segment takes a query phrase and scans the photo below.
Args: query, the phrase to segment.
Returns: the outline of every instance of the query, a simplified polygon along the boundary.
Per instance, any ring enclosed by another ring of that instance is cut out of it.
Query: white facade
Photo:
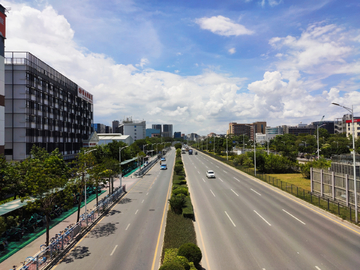
[[[99,139],[98,144],[99,145],[105,145],[112,142],[113,141],[120,141],[125,143],[130,146],[134,141],[132,137],[129,135],[124,135],[113,133],[105,133],[101,134],[97,134]]]
[[[353,134],[353,124],[351,123],[346,123],[346,128],[345,126],[346,133],[346,135],[349,139],[349,136]],[[355,135],[355,139],[356,141],[359,136],[360,138],[360,122],[356,122],[354,124],[355,129],[354,131]],[[354,119],[354,121],[356,121],[359,119]],[[351,120],[346,120],[349,121]]]
[[[146,121],[136,122],[130,121],[132,122],[124,122],[122,123],[123,129],[123,135],[127,135],[131,136],[134,140],[135,141],[141,139],[145,139],[146,137]]]

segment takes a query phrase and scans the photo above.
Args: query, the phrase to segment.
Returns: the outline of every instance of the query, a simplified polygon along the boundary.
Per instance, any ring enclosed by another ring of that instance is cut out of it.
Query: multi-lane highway
[[[112,208],[109,214],[100,221],[98,225],[91,230],[61,262],[56,268],[56,270],[67,269],[105,269],[109,270],[114,269],[133,269],[146,270],[159,268],[160,256],[162,245],[168,196],[171,189],[171,177],[175,156],[175,151],[171,149],[166,156],[168,168],[167,170],[161,170],[158,162],[143,178],[139,178],[128,192],[117,205]]]
[[[255,180],[199,152],[197,155],[182,154],[184,162],[189,186],[196,217],[195,225],[198,243],[203,253],[202,266],[207,270],[238,269],[313,269],[320,270],[335,269],[360,269],[360,231],[353,225],[347,223],[285,193],[260,181]],[[216,179],[206,179],[206,169],[215,170]]]

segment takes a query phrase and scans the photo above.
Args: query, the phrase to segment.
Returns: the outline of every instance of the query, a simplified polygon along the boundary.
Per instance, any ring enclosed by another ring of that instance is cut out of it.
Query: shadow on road
[[[115,210],[114,209],[110,211],[106,216],[108,217],[109,216],[113,216],[113,215],[121,213],[121,211]]]
[[[122,199],[119,203],[119,204],[123,204],[130,203],[132,200],[129,198],[126,198]]]
[[[90,253],[88,247],[82,246],[77,246],[77,247],[73,249],[69,255],[63,260],[63,263],[69,263],[73,262],[78,259],[83,259],[83,258],[88,256],[92,253]]]
[[[116,226],[118,223],[109,223],[101,225],[96,226],[86,237],[87,238],[96,238],[105,237],[114,234],[117,229]]]

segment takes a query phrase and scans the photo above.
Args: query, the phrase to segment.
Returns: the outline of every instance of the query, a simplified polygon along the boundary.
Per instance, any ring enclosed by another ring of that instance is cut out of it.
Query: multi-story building
[[[160,124],[153,124],[152,127],[152,129],[159,130],[160,130],[160,137],[162,133],[162,125]]]
[[[146,121],[133,121],[132,118],[127,118],[123,120],[123,121],[119,126],[122,135],[130,135],[134,140],[135,141],[141,139],[145,139],[146,137]]]
[[[94,123],[93,125],[92,123],[93,130],[97,132],[98,133],[107,133],[106,130],[106,125],[99,123]]]
[[[307,134],[314,135],[316,131],[316,127],[313,125],[309,125],[300,123],[299,125],[295,126],[287,126],[285,129],[283,126],[284,130],[288,130],[288,134],[292,134],[297,136],[300,134]]]
[[[0,3],[0,156],[4,154],[5,138],[5,78],[4,57],[4,47],[6,27],[6,20],[5,9]]]
[[[283,127],[279,126],[275,127],[271,127],[267,126],[266,129],[266,134],[282,135],[284,134]]]
[[[93,96],[75,83],[33,55],[28,52],[5,52],[5,155],[7,160],[22,160],[29,156],[33,145],[45,148],[49,153],[57,148],[63,154],[65,159],[72,159],[83,146],[82,142],[90,136],[93,117]]]
[[[113,130],[111,126],[105,126],[105,133],[113,133]]]
[[[120,133],[119,130],[119,126],[120,122],[118,120],[114,120],[113,122],[112,120],[112,127],[113,133]]]
[[[173,135],[173,125],[171,124],[163,124],[162,135],[162,137],[171,137],[172,139]]]
[[[333,121],[315,121],[317,122],[313,122],[310,124],[316,127],[316,128],[321,126],[321,128],[323,128],[327,130],[329,134],[334,134],[335,132],[335,122]]]
[[[181,138],[181,132],[174,132],[174,138]]]
[[[155,137],[160,137],[160,130],[156,129],[146,129],[146,137],[150,137],[148,138]]]
[[[255,122],[251,124],[239,124],[234,122],[230,123],[229,124],[229,129],[227,130],[227,134],[238,135],[236,136],[243,135],[247,135],[253,142],[254,138],[254,134],[258,133],[265,134],[266,134],[266,122],[262,121],[263,122]]]

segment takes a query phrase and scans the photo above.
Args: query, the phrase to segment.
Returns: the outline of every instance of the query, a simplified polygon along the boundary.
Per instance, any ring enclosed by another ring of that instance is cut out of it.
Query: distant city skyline
[[[7,38],[5,44],[7,51],[29,51],[78,84],[94,96],[94,123],[103,123],[110,126],[112,121],[126,115],[132,115],[134,119],[146,119],[148,125],[171,123],[184,134],[226,133],[229,122],[251,123],[265,120],[269,126],[288,125],[318,121],[325,115],[324,120],[333,120],[347,113],[344,109],[330,104],[335,102],[348,107],[354,106],[355,117],[360,115],[360,95],[359,91],[360,65],[360,29],[359,25],[360,3],[355,0],[321,0],[317,1],[273,0],[205,1],[164,1],[140,1],[136,0],[103,2],[87,1],[69,1],[6,0],[1,4],[8,9],[6,27]]]

